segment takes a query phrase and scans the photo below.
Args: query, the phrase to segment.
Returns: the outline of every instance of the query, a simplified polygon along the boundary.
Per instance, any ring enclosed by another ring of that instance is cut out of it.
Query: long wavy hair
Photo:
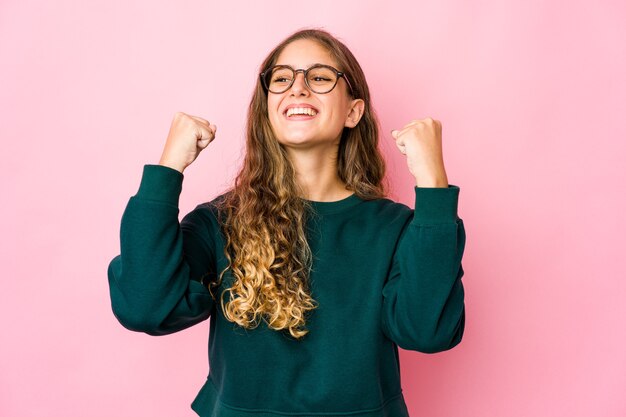
[[[294,339],[300,339],[309,332],[305,327],[307,317],[319,304],[312,298],[309,279],[313,258],[307,239],[306,222],[309,215],[314,215],[309,202],[301,197],[301,190],[295,180],[295,170],[282,144],[276,138],[268,117],[267,93],[259,77],[248,108],[246,150],[243,164],[232,186],[215,202],[225,242],[224,253],[229,264],[219,275],[217,280],[209,283],[209,289],[219,287],[225,272],[230,268],[234,278],[233,285],[221,293],[220,304],[226,319],[246,328],[256,328],[259,324],[259,319],[263,319],[271,329],[288,332]],[[315,40],[329,52],[336,62],[337,69],[344,72],[352,85],[353,93],[346,91],[350,97],[363,99],[365,103],[363,117],[354,128],[344,128],[337,151],[337,170],[339,178],[360,198],[370,200],[385,197],[389,186],[385,175],[386,165],[378,148],[379,132],[378,120],[371,105],[369,89],[363,72],[355,57],[343,43],[325,30],[312,28],[297,31],[286,38],[270,52],[259,68],[259,73],[273,66],[283,49],[292,42],[301,39]],[[223,297],[228,292],[231,296],[226,304]]]

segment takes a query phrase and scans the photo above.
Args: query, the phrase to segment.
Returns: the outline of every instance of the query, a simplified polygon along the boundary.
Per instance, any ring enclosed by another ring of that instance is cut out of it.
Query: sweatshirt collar
[[[305,202],[309,203],[312,209],[319,214],[329,214],[341,212],[346,210],[358,204],[363,201],[363,200],[356,195],[356,193],[354,193],[349,196],[340,200],[328,202],[325,202],[309,200],[304,199]]]

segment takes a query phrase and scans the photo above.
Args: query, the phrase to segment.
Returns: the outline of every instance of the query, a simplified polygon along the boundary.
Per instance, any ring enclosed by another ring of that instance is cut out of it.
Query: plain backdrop
[[[110,260],[119,253],[119,225],[125,205],[138,188],[144,163],[157,164],[175,111],[181,111],[205,118],[219,127],[216,139],[186,171],[179,216],[214,197],[231,182],[242,160],[247,108],[262,59],[282,38],[303,27],[319,27],[332,32],[349,46],[364,69],[381,123],[381,143],[393,188],[391,198],[413,207],[413,180],[389,133],[414,119],[432,117],[442,122],[444,157],[449,182],[460,186],[459,214],[466,224],[467,242],[464,260],[467,318],[464,339],[455,349],[433,355],[401,350],[403,390],[412,416],[537,417],[626,416],[626,358],[625,190],[626,5],[623,1],[465,0],[407,1],[141,1],[1,0],[0,9],[1,266],[0,415],[10,417],[196,416],[189,406],[208,374],[208,321],[176,334],[158,338],[125,330],[111,312],[106,271]]]

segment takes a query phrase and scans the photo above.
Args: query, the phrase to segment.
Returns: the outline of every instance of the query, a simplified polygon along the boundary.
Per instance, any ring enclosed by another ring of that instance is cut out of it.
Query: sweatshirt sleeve
[[[415,187],[415,208],[413,215],[403,229],[393,257],[391,269],[383,288],[382,329],[385,335],[403,349],[431,353],[448,350],[459,344],[463,336],[465,321],[464,289],[461,278],[464,274],[461,262],[466,238],[463,221],[457,216],[459,187],[450,183],[447,188],[429,188]]]
[[[179,224],[179,197],[182,190],[183,174],[175,169],[159,165],[144,165],[142,177],[138,192],[129,199],[121,220],[120,237],[120,254],[114,257],[108,266],[108,278],[112,310],[117,319],[125,328],[155,336],[177,332],[205,320],[210,316],[214,303],[209,290],[201,281],[215,275],[215,255],[207,224],[197,210],[190,212]]]

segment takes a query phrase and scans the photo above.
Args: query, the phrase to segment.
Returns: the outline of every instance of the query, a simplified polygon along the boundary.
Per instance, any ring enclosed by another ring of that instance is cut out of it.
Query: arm
[[[164,335],[179,331],[207,319],[210,315],[214,302],[207,288],[199,282],[206,274],[215,276],[215,257],[213,245],[206,224],[201,218],[199,212],[195,210],[190,213],[179,224],[178,217],[178,204],[182,186],[183,174],[175,169],[159,165],[145,165],[140,186],[136,195],[131,197],[122,216],[120,233],[121,253],[110,262],[108,269],[108,279],[113,313],[122,325],[130,330],[144,332],[151,335]]]
[[[463,336],[465,320],[464,290],[461,278],[464,273],[461,263],[466,237],[463,222],[457,215],[459,186],[450,185],[446,188],[425,188],[415,187],[416,198],[414,215],[404,228],[398,243],[388,278],[383,288],[382,329],[385,335],[403,349],[432,353],[448,350],[459,344]]]

